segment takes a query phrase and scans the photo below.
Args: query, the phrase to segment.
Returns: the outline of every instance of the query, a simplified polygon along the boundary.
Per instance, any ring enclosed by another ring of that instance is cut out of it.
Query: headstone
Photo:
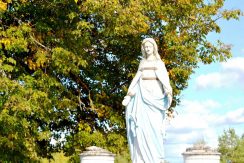
[[[184,158],[184,163],[220,163],[220,153],[215,150],[214,150],[209,147],[202,144],[198,144],[190,148],[187,148],[185,152],[183,153],[182,154]]]
[[[84,150],[84,152],[80,154],[80,163],[114,163],[115,154],[112,153],[106,150],[95,146],[90,146],[92,147],[87,147],[85,152]]]

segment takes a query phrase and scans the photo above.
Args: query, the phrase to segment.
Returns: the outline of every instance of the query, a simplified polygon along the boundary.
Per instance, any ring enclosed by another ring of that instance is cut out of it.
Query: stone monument
[[[106,150],[95,146],[90,146],[92,147],[87,147],[85,152],[84,150],[84,152],[80,154],[80,163],[114,163],[115,156],[116,155]]]
[[[197,144],[193,146],[194,147],[187,148],[185,152],[183,153],[182,154],[184,158],[184,163],[220,163],[220,153],[215,150],[210,148],[211,147],[206,146],[203,144]]]

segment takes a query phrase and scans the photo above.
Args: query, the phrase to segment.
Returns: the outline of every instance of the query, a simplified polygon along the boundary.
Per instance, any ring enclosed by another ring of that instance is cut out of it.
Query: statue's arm
[[[139,66],[138,70],[130,85],[128,89],[128,91],[127,95],[132,96],[136,93],[133,91],[133,90],[140,78],[142,74],[142,71],[140,69],[141,66]]]
[[[127,95],[125,96],[123,102],[122,100],[122,105],[127,106],[130,101],[132,96],[134,96],[136,92],[135,93],[134,88],[139,80],[142,74],[142,73],[141,69],[140,71],[142,63],[141,61],[137,72],[130,85],[128,89]]]
[[[172,87],[171,87],[168,73],[164,63],[161,61],[159,61],[157,65],[157,67],[156,74],[161,83],[162,83],[165,95],[167,95],[169,100],[169,104],[173,103],[172,102],[173,95],[172,92]]]

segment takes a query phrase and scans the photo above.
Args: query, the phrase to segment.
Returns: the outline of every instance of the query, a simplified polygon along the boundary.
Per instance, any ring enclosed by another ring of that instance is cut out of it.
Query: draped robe
[[[127,136],[130,149],[131,157],[133,163],[159,163],[164,160],[164,151],[163,142],[165,131],[164,133],[165,128],[164,124],[165,118],[165,112],[169,107],[172,101],[172,89],[170,85],[169,80],[168,74],[164,64],[161,60],[156,60],[154,66],[156,67],[155,74],[162,87],[158,86],[158,90],[162,92],[161,94],[159,93],[155,94],[146,88],[145,86],[149,87],[152,86],[157,87],[157,84],[149,85],[145,85],[142,74],[143,64],[146,61],[141,61],[138,71],[131,84],[128,91],[134,92],[135,94],[131,99],[129,103],[126,108],[126,118]]]

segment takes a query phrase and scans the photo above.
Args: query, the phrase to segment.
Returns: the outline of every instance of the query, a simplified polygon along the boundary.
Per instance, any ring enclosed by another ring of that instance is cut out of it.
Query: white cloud
[[[224,106],[217,102],[212,100],[198,101],[183,100],[182,103],[177,109],[179,112],[175,117],[174,119],[170,120],[167,124],[166,128],[166,132],[177,135],[181,135],[181,139],[185,141],[193,137],[197,137],[197,135],[194,135],[194,132],[200,133],[200,135],[210,129],[215,129],[213,128],[218,127],[226,125],[231,126],[239,124],[244,124],[244,108],[241,108],[237,109],[233,108],[233,110],[227,112],[223,111]],[[218,111],[222,111],[222,113],[218,113]],[[195,136],[189,136],[189,134],[190,134]],[[201,135],[205,135],[207,134],[203,134]]]
[[[197,101],[183,100],[181,105],[177,109],[179,113],[167,126],[165,147],[167,151],[166,156],[174,156],[180,158],[182,153],[186,150],[186,148],[191,146],[199,140],[205,140],[211,148],[217,148],[218,142],[218,138],[222,133],[224,129],[223,128],[226,124],[229,127],[231,127],[241,123],[244,124],[244,108],[234,109],[226,113],[217,113],[217,111],[225,107],[213,100]]]
[[[172,133],[175,134],[180,134],[181,136],[182,137],[178,139],[183,139],[185,141],[189,140],[193,137],[197,137],[201,136],[201,132],[204,130],[209,128],[209,121],[211,121],[217,117],[212,117],[214,116],[209,113],[215,109],[220,107],[221,105],[215,101],[211,100],[201,101],[195,101],[183,100],[181,105],[179,107],[179,114],[175,116],[175,118],[171,120],[167,126],[167,131]],[[193,134],[198,134],[196,135]]]
[[[242,50],[241,48],[241,53],[243,53],[244,55],[244,47]]]
[[[211,109],[220,107],[221,103],[220,105],[217,101],[212,100],[208,100],[200,101],[194,100],[196,101],[188,100],[183,100],[181,104],[181,108],[183,108],[185,112],[190,113],[206,114],[209,113],[210,108]]]
[[[233,58],[228,61],[229,62],[222,63],[222,66],[224,71],[233,75],[234,75],[239,82],[243,82],[244,80],[244,57],[235,57],[237,58]],[[230,79],[232,79],[231,77]]]
[[[201,89],[212,88],[217,88],[222,87],[226,85],[226,84],[227,83],[222,81],[226,81],[225,76],[221,74],[216,72],[217,73],[212,73],[201,75],[198,77],[196,79],[197,88]]]
[[[198,100],[189,100],[181,99],[181,104],[176,109],[178,113],[173,120],[171,120],[166,130],[166,141],[165,147],[169,156],[174,156],[177,158],[183,157],[181,155],[186,149],[188,147],[192,146],[195,142],[199,140],[204,139],[211,148],[216,148],[218,143],[218,137],[223,134],[223,129],[234,128],[239,134],[243,134],[244,120],[244,106],[241,105],[242,101],[237,100],[241,98],[237,93],[238,97],[233,97],[233,92],[240,88],[240,87],[244,88],[243,84],[244,80],[244,57],[238,57],[230,59],[226,62],[220,64],[221,68],[219,72],[214,72],[198,76],[195,81],[197,85],[198,90],[194,92],[190,92],[194,94],[202,93],[198,89],[205,89],[210,90],[213,88],[220,88],[216,94],[211,94],[206,97],[210,98],[215,95],[222,97],[220,98],[214,98],[220,101],[217,101],[204,99]],[[236,99],[237,103],[232,103],[231,106],[229,101],[233,102],[233,98]],[[220,95],[226,94],[230,94],[225,96]],[[191,96],[190,96],[190,98],[197,99]]]
[[[233,58],[227,61],[228,62],[223,62],[222,65],[223,69],[229,71],[235,71],[244,73],[244,57],[236,57],[234,58]]]
[[[238,83],[242,83],[244,80],[244,57],[236,57],[231,59],[226,62],[221,63],[221,71],[219,72],[215,72],[201,75],[196,78],[196,85],[198,89],[215,88],[220,88],[233,85],[233,84]]]
[[[228,112],[224,115],[219,116],[216,120],[215,123],[217,125],[230,125],[243,124],[244,122],[244,108],[241,108]]]
[[[203,139],[208,138],[210,141],[212,136],[216,136],[215,130],[211,130],[212,122],[212,121],[216,119],[216,116],[211,114],[210,113],[221,106],[218,102],[212,100],[200,101],[195,101],[183,100],[181,105],[179,107],[179,114],[175,116],[175,118],[171,120],[169,124],[167,125],[167,129],[166,131],[168,134],[167,138],[169,142],[176,142],[175,137],[177,137],[177,142],[189,143],[193,143],[200,139],[205,138]]]

